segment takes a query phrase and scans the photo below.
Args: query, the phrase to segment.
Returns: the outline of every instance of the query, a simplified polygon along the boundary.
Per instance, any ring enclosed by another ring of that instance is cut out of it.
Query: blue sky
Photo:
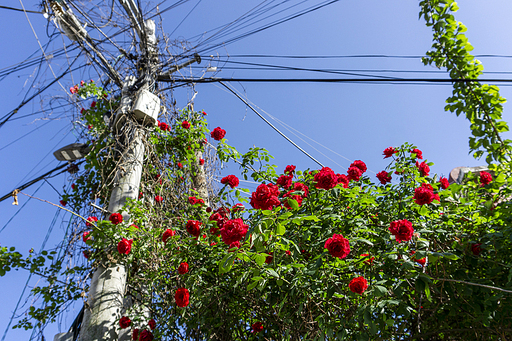
[[[387,147],[409,142],[417,145],[428,160],[434,162],[432,172],[447,176],[452,167],[484,165],[468,155],[469,124],[463,118],[444,112],[444,102],[451,92],[450,85],[413,84],[309,83],[230,83],[269,116],[265,117],[322,163],[340,173],[345,172],[352,160],[360,159],[366,162],[369,170],[377,173],[387,166],[381,152]],[[218,77],[249,78],[327,78],[331,74],[300,71],[231,69],[244,65],[233,62],[255,63],[314,69],[335,69],[389,77],[447,77],[442,73],[423,73],[437,70],[423,65],[419,58],[346,58],[312,59],[269,58],[260,55],[287,56],[346,56],[363,55],[422,56],[431,47],[431,32],[419,18],[417,1],[364,1],[342,1],[227,45],[204,51],[202,63],[186,70],[187,74],[202,75],[208,65],[219,67]],[[47,112],[19,118],[47,107],[52,96],[68,96],[58,84],[23,107],[0,131],[0,150],[1,170],[0,195],[4,195],[23,183],[59,165],[51,154],[55,150],[77,139],[69,113],[57,108],[53,113]],[[287,164],[296,164],[298,169],[319,168],[316,164],[278,135],[239,100],[217,84],[198,84],[194,108],[207,111],[210,129],[219,126],[226,130],[228,142],[242,152],[255,145],[269,150],[281,172]],[[510,40],[512,3],[506,0],[462,1],[456,17],[468,27],[467,35],[476,55],[512,55]],[[171,38],[189,40],[194,46],[198,37],[207,37],[219,26],[234,20],[261,2],[226,0],[220,1],[190,1],[163,14],[161,24],[166,33],[174,32]],[[0,246],[14,246],[25,255],[30,248],[39,250],[56,215],[56,207],[20,195],[20,206],[13,206],[11,199],[0,202]],[[43,45],[47,42],[46,21],[40,14],[29,14],[30,24],[23,13],[0,9],[0,42],[2,49],[0,72],[34,54],[41,55],[35,33]],[[40,87],[53,79],[52,72],[44,62],[41,70],[34,66],[0,79],[1,117],[18,106],[32,85]],[[0,334],[4,331],[27,280],[28,272],[17,271],[0,278],[0,287],[4,293],[0,319]],[[73,181],[67,173],[29,187],[24,192],[32,195],[41,186],[35,196],[53,202],[59,202],[59,193]],[[62,211],[57,218],[45,248],[52,248],[63,239],[70,215]],[[486,72],[511,71],[512,58],[481,57]],[[59,328],[68,328],[80,307],[65,313],[61,323],[49,326],[43,335],[51,340]],[[97,77],[94,71],[79,71],[61,81],[63,88],[67,89],[81,80]],[[237,36],[262,23],[246,28],[236,28],[221,39],[199,43],[198,50]],[[283,18],[286,14],[322,2],[288,1],[298,6],[266,20]],[[192,95],[190,88],[174,91],[178,106],[183,107]],[[30,332],[10,330],[5,340],[29,340]],[[66,37],[58,37],[48,47],[48,54],[70,42]],[[56,75],[66,60],[58,58],[49,61]],[[237,173],[237,166],[229,164],[222,174]],[[504,106],[504,119],[510,121],[510,108],[508,102]],[[3,5],[20,8],[20,1],[9,0]],[[502,86],[502,97],[510,97],[510,87]],[[487,78],[510,77],[505,74],[487,74]],[[25,308],[31,304],[24,295],[21,301]],[[38,10],[32,3],[23,3],[27,9]],[[40,280],[34,277],[29,282],[29,288]],[[241,183],[254,190],[255,184]],[[401,72],[376,72],[390,69]],[[253,54],[260,57],[239,57]]]

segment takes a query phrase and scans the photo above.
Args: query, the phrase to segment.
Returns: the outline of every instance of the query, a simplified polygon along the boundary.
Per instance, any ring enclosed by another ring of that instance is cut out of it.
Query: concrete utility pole
[[[80,22],[62,0],[47,0],[54,11],[56,22],[67,37],[77,42],[94,61],[100,64],[107,74],[115,83],[123,86],[120,107],[112,121],[111,126],[120,154],[108,208],[109,213],[120,212],[127,199],[138,199],[145,150],[143,139],[147,125],[154,126],[160,109],[160,98],[154,94],[157,80],[162,77],[170,77],[172,73],[195,62],[200,63],[201,59],[197,54],[188,61],[172,68],[162,75],[156,75],[158,65],[156,27],[153,20],[144,20],[134,0],[118,0],[128,15],[131,25],[139,39],[140,55],[137,65],[137,77],[129,76],[121,83],[119,75],[108,62],[95,46]],[[79,335],[80,341],[111,340],[130,340],[130,329],[121,330],[118,335],[119,327],[116,323],[120,318],[124,308],[129,307],[132,303],[131,299],[125,299],[127,271],[124,265],[117,264],[105,268],[101,266],[96,269],[92,278]],[[200,166],[192,180],[201,197],[208,203],[208,195],[204,167]],[[73,341],[73,331],[55,335],[54,341]],[[131,219],[126,212],[122,212],[124,222]],[[149,311],[141,308],[143,314],[149,318]],[[136,84],[138,89],[135,94],[132,87]],[[196,156],[199,160],[202,156],[201,151]],[[92,50],[99,60],[88,49]]]

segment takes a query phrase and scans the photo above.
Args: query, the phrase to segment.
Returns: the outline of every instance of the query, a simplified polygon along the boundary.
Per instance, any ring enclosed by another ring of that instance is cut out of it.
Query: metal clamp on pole
[[[157,76],[158,81],[159,80],[169,80],[172,73],[173,73],[195,62],[199,64],[201,63],[201,58],[199,54],[195,53],[193,58],[179,65],[173,67],[164,73]]]

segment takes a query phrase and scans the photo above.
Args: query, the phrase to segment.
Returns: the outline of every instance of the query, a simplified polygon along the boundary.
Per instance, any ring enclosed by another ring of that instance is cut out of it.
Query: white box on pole
[[[142,89],[137,93],[137,97],[133,106],[132,111],[138,121],[144,124],[148,124],[155,125],[157,120],[158,115],[160,108],[160,98],[152,93],[146,89]]]

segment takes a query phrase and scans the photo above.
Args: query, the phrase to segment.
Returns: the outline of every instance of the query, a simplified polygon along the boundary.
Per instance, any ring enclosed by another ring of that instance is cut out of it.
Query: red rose
[[[152,333],[149,331],[145,329],[140,333],[140,337],[139,341],[152,341],[154,337]]]
[[[297,201],[298,206],[300,207],[302,203],[303,199],[300,195],[293,195],[294,191],[292,190],[283,195],[283,199],[289,198]],[[289,206],[288,200],[284,200],[283,203],[283,204],[287,209],[291,209],[290,204]]]
[[[67,202],[68,201],[62,200],[60,200],[61,207],[62,206],[66,206]]]
[[[71,187],[74,191],[75,188],[75,186],[74,182],[71,186]]]
[[[187,231],[193,236],[195,237],[199,237],[200,233],[200,227],[202,224],[201,222],[192,220],[188,220],[186,227]]]
[[[348,188],[350,179],[346,175],[342,174],[336,174],[337,178],[337,182],[342,184],[343,186],[343,188]]]
[[[365,163],[363,161],[359,160],[355,160],[350,166],[351,167],[356,167],[360,169],[362,173],[366,172],[367,171],[367,167]]]
[[[153,330],[156,328],[156,323],[154,319],[150,319],[148,322],[148,324],[152,331]]]
[[[413,197],[413,198],[418,205],[430,204],[436,197],[433,192],[432,186],[428,184],[424,183],[421,185],[422,186],[415,189],[415,193]]]
[[[189,305],[189,297],[190,297],[188,289],[184,288],[178,288],[175,294],[175,298],[176,304],[180,307],[185,307]]]
[[[257,322],[253,324],[252,325],[252,333],[257,333],[262,331],[263,329],[263,324],[261,322]]]
[[[348,174],[348,179],[350,180],[359,181],[361,176],[362,176],[362,172],[360,168],[356,167],[350,167],[347,172]]]
[[[229,175],[221,179],[221,183],[225,185],[228,184],[232,189],[238,186],[239,184],[239,179],[234,175]]]
[[[428,165],[424,160],[422,163],[418,163],[418,161],[416,161],[416,166],[417,166],[419,170],[421,175],[424,177],[429,175],[429,174],[430,169]]]
[[[393,147],[390,147],[386,148],[383,152],[384,157],[385,155],[384,159],[387,158],[391,157],[393,154],[397,153],[397,150]]]
[[[91,104],[91,108],[94,108],[96,105],[96,101],[93,101]]]
[[[95,216],[90,216],[87,218],[86,225],[88,227],[92,226],[92,223],[94,223],[98,221],[98,218]]]
[[[123,218],[122,214],[118,213],[112,213],[109,218],[112,224],[116,225],[122,222],[123,222]]]
[[[381,184],[385,185],[386,183],[391,182],[391,178],[392,179],[388,172],[384,171],[382,171],[378,173],[377,172],[376,176],[379,180]]]
[[[155,197],[155,202],[157,203],[161,203],[163,201],[163,197],[158,195],[156,196]]]
[[[132,340],[137,341],[139,338],[139,329],[134,329],[133,332],[132,336]]]
[[[273,209],[275,207],[280,205],[280,202],[278,198],[279,194],[279,188],[277,185],[269,184],[268,185],[264,184],[260,184],[257,188],[256,192],[252,192],[250,203],[252,207],[256,209],[269,210]]]
[[[204,111],[202,111],[203,116],[204,115],[206,115],[208,114]]]
[[[180,162],[177,163],[177,164],[180,169],[184,168],[183,167],[182,163]]]
[[[402,241],[407,241],[411,240],[414,230],[412,226],[412,223],[407,220],[403,219],[405,220],[400,220],[391,222],[390,224],[389,231],[394,235],[397,242],[399,243]]]
[[[327,239],[323,248],[327,248],[329,253],[333,256],[342,259],[348,255],[350,251],[349,241],[340,234],[334,234],[331,238]]]
[[[271,264],[273,260],[273,252],[268,252],[269,255],[266,257],[265,262],[267,264]]]
[[[474,255],[477,256],[481,253],[481,247],[479,247],[483,244],[479,243],[475,243],[471,245],[471,250]]]
[[[216,127],[211,133],[211,137],[215,140],[219,141],[225,137],[226,133],[227,132],[219,127]]]
[[[190,124],[188,121],[183,121],[181,124],[181,126],[185,129],[189,129],[191,125]]]
[[[167,229],[163,234],[162,236],[162,240],[165,244],[169,238],[175,235],[175,231],[171,229]]]
[[[420,159],[424,159],[422,157],[422,151],[418,149],[413,149],[412,148],[411,153],[416,154],[416,158]]]
[[[158,121],[158,127],[163,131],[170,131],[170,127],[167,123]]]
[[[493,179],[492,178],[491,174],[487,172],[483,171],[481,171],[480,174],[480,180],[481,186],[487,185],[487,184],[491,183]]]
[[[118,244],[117,248],[119,253],[122,254],[128,255],[130,253],[133,241],[133,239],[128,240],[125,238],[123,238]]]
[[[362,295],[364,292],[368,287],[367,281],[364,277],[360,276],[355,278],[354,278],[350,281],[349,286],[350,290],[355,293]]]
[[[204,159],[200,158],[199,160],[199,164],[202,165],[204,165],[205,161]]]
[[[294,165],[287,165],[285,169],[284,173],[289,175],[294,173],[296,168],[296,166]]]
[[[83,80],[80,81],[80,86],[84,86],[85,85],[85,81]]]
[[[120,318],[119,324],[122,329],[124,329],[130,326],[131,322],[131,321],[128,317],[124,316]]]
[[[190,197],[189,196],[188,201],[191,205],[195,205],[198,204],[202,205],[204,204],[204,200],[199,198],[194,197]]]
[[[440,181],[441,188],[446,189],[449,187],[449,182],[447,178],[443,177],[442,178],[441,176]]]
[[[223,225],[220,231],[221,233],[222,240],[227,246],[234,242],[238,242],[244,238],[248,230],[248,225],[245,224],[242,219],[238,218],[237,219],[227,220]]]
[[[289,256],[291,255],[291,251],[289,250],[285,250],[286,255]]]
[[[90,231],[85,231],[87,232],[84,232],[82,236],[83,242],[85,242],[91,239],[90,238],[90,237],[87,236],[90,234]]]
[[[180,263],[180,264],[178,268],[178,272],[179,274],[183,274],[188,273],[189,269],[189,266],[187,262],[184,262]],[[154,329],[153,327],[152,329]]]
[[[323,167],[319,172],[314,175],[315,187],[315,188],[328,190],[335,187],[338,183],[338,178],[334,172],[328,167]]]
[[[239,203],[235,204],[232,208],[232,212],[241,212],[245,210],[245,208],[243,204]]]
[[[282,187],[287,189],[288,188],[292,185],[293,174],[289,174],[291,175],[282,175],[276,180],[276,184]]]
[[[236,242],[233,242],[229,245],[228,250],[229,248],[229,252],[232,252],[235,251],[230,249],[237,248],[241,248],[241,245],[239,241],[234,241]]]
[[[87,260],[89,257],[89,252],[87,251],[83,251],[83,255]]]
[[[309,188],[305,184],[298,182],[294,184],[293,189],[294,192],[302,191],[303,192],[302,197],[305,198],[308,196],[309,192]]]

